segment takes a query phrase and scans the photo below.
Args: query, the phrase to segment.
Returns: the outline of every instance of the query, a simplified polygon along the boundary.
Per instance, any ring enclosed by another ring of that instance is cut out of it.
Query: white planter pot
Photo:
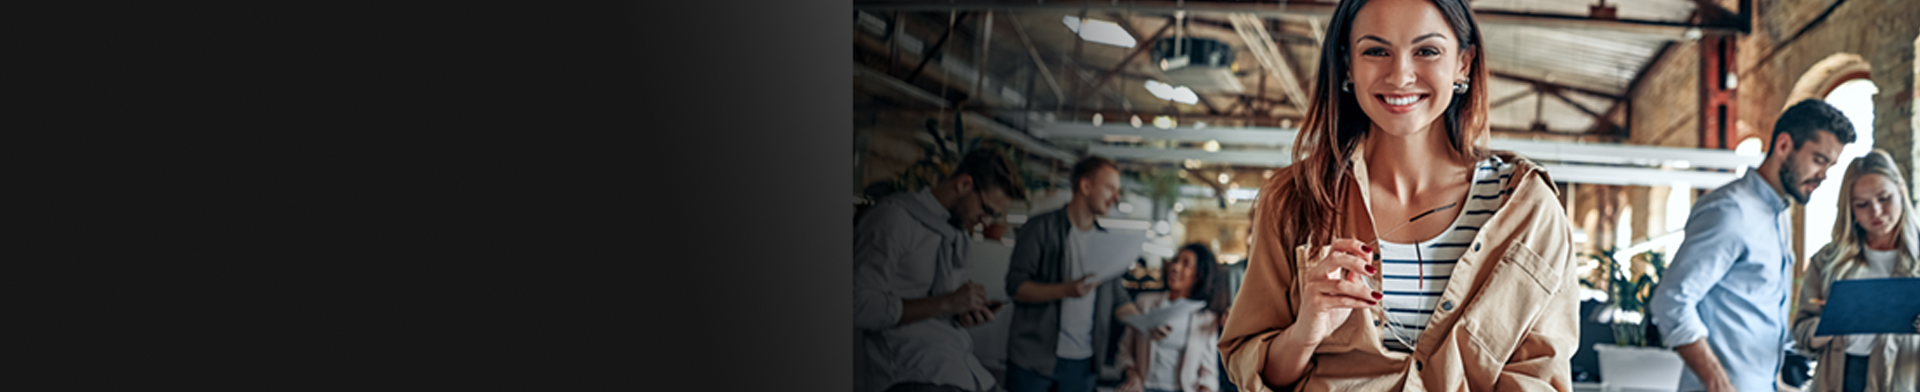
[[[1605,344],[1595,344],[1594,348],[1598,354],[1603,391],[1676,391],[1681,372],[1685,365],[1677,353],[1665,348],[1624,346]]]

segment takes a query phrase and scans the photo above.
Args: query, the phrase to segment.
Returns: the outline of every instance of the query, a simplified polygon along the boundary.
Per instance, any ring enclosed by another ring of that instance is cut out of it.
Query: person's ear
[[[1467,50],[1462,50],[1459,57],[1460,63],[1459,74],[1470,77],[1471,66],[1474,58],[1474,53],[1470,48]]]
[[[1787,154],[1793,153],[1792,152],[1794,142],[1790,133],[1781,132],[1775,135],[1771,148],[1768,152],[1769,155],[1779,153],[1783,158]]]
[[[958,191],[963,192],[970,192],[974,190],[974,182],[972,177],[967,174],[961,174],[955,178],[955,185]]]

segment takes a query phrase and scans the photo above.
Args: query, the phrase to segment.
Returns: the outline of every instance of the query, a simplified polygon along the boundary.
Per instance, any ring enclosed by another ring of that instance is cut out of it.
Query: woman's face
[[[1428,0],[1371,0],[1358,11],[1349,36],[1349,77],[1353,84],[1353,92],[1361,107],[1376,127],[1390,134],[1403,137],[1425,131],[1440,118],[1453,99],[1452,85],[1467,78],[1471,55],[1460,50],[1460,42],[1438,8]]]
[[[1166,267],[1166,276],[1168,288],[1172,290],[1190,290],[1194,285],[1197,260],[1197,256],[1191,251],[1182,250],[1176,256]]]
[[[1891,233],[1896,226],[1895,223],[1902,212],[1902,204],[1895,185],[1887,177],[1877,174],[1865,174],[1856,179],[1853,185],[1850,203],[1855,222],[1871,237]]]

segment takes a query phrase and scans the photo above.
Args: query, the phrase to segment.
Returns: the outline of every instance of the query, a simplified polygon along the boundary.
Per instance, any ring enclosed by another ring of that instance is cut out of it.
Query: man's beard
[[[1796,203],[1803,205],[1807,203],[1810,196],[1801,192],[1799,189],[1803,181],[1798,181],[1800,177],[1794,160],[1790,156],[1783,165],[1778,174],[1778,180],[1788,197]]]

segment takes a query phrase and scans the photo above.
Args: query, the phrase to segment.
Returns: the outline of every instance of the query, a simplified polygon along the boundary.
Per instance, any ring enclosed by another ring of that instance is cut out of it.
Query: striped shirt
[[[1424,330],[1446,287],[1455,263],[1468,249],[1480,228],[1501,205],[1516,166],[1494,157],[1483,162],[1475,171],[1473,183],[1469,189],[1467,199],[1450,229],[1417,244],[1402,244],[1382,240],[1379,244],[1383,299],[1388,321],[1380,327],[1386,348],[1401,351],[1412,351],[1395,338],[1396,334],[1408,343],[1416,343],[1416,338]]]

